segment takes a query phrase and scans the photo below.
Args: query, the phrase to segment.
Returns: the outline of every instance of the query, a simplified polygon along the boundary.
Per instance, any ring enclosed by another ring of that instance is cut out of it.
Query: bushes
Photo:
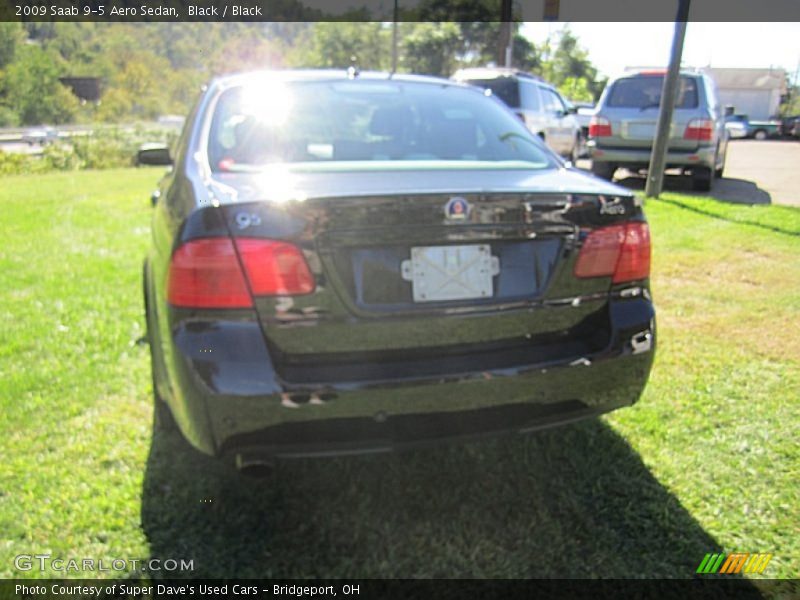
[[[138,149],[145,142],[166,142],[172,132],[163,129],[135,127],[123,129],[99,129],[85,135],[76,135],[45,146],[39,154],[19,154],[0,151],[0,175],[40,173],[64,170],[93,169],[105,169],[132,166]]]

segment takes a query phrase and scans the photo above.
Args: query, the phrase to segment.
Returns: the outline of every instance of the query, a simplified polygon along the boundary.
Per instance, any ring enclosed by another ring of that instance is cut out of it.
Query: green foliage
[[[365,70],[379,70],[389,68],[391,60],[391,29],[378,22],[319,22],[303,35],[291,59],[295,66],[345,69],[351,65],[353,56],[358,67]]]
[[[417,73],[449,77],[457,68],[457,56],[463,45],[460,28],[454,23],[444,23],[420,23],[414,24],[413,29],[403,38],[403,65],[406,70]]]
[[[557,34],[557,41],[549,39],[542,45],[543,60],[538,73],[573,100],[592,100],[598,98],[606,82],[598,81],[598,71],[592,64],[585,49],[580,46],[577,37],[566,27]],[[570,92],[573,88],[578,96],[574,96]]]
[[[10,153],[0,150],[0,175],[7,175],[29,173],[33,171],[29,168],[31,161],[28,155],[17,153]]]
[[[4,22],[0,21],[0,70],[13,61],[17,47],[23,43],[25,38],[23,29],[18,22]]]
[[[160,129],[139,127],[132,129],[99,128],[88,135],[79,135],[45,146],[39,154],[7,153],[0,151],[0,175],[42,173],[54,171],[68,171],[80,169],[108,169],[131,166],[138,148],[145,142],[159,142],[168,143],[175,132]]]
[[[786,97],[779,107],[779,115],[786,117],[800,115],[800,85],[794,85],[789,87],[788,93]]]
[[[0,105],[0,127],[14,127],[19,125],[19,117],[15,110],[14,111],[11,107]],[[1,82],[0,86],[2,86]]]
[[[35,124],[46,123],[59,124],[69,122],[77,112],[79,103],[76,97],[59,82],[58,78],[61,73],[61,67],[59,59],[36,45],[25,45],[17,49],[17,57],[6,69],[2,82],[2,104],[16,112],[22,124]]]
[[[563,96],[577,102],[579,101],[594,102],[594,96],[590,88],[589,83],[585,78],[572,77],[568,77],[557,87]]]

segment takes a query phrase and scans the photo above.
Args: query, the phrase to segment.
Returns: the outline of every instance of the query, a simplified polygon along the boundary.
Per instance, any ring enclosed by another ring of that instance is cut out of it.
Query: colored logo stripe
[[[700,564],[696,572],[705,574],[716,573],[720,566],[725,555],[723,554],[706,554],[703,560]]]
[[[766,554],[734,553],[727,555],[720,553],[708,553],[704,557],[697,569],[695,573],[704,574],[712,574],[719,573],[723,574],[754,573],[763,573],[771,559],[773,554]]]

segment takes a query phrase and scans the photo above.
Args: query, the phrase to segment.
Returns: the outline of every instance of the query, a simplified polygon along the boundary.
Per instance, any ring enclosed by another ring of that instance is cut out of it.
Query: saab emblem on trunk
[[[462,197],[455,196],[450,198],[444,208],[445,215],[448,220],[455,221],[463,221],[467,219],[470,213],[471,208],[467,200]]]

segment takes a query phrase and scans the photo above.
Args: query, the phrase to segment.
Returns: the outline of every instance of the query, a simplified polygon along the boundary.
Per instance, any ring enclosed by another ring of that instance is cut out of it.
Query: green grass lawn
[[[391,455],[280,463],[274,479],[248,480],[193,452],[175,434],[152,433],[148,351],[138,340],[144,333],[140,284],[141,264],[149,239],[149,195],[160,171],[144,169],[0,178],[0,341],[0,576],[40,577],[54,574],[14,570],[15,555],[45,553],[64,558],[191,558],[198,576],[481,577],[690,577],[707,551],[773,552],[766,576],[788,578],[800,574],[800,454],[797,433],[800,416],[800,210],[767,206],[736,206],[670,193],[646,206],[654,241],[653,291],[658,310],[659,346],[651,380],[640,404],[603,418],[524,437],[507,437]]]

